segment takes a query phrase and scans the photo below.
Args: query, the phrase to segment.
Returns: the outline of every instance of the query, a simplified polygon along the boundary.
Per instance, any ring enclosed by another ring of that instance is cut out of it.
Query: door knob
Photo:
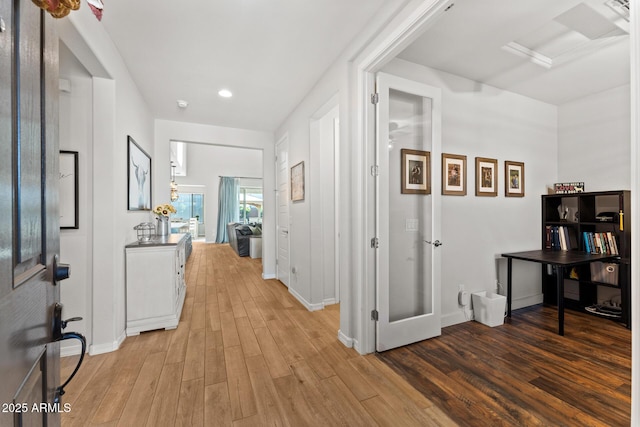
[[[426,240],[425,241],[426,243],[431,244],[435,247],[438,247],[442,245],[442,243],[438,240],[433,241],[433,242]]]
[[[64,280],[70,277],[70,265],[68,264],[60,263],[58,255],[56,253],[53,260],[53,274],[54,284],[57,284],[58,281]]]

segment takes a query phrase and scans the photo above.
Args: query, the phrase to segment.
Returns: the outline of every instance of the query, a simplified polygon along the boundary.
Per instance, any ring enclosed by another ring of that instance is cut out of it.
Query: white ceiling
[[[204,0],[170,1],[106,1],[102,22],[156,118],[258,130],[275,130],[302,99],[353,38],[358,34],[381,6],[385,0]],[[229,88],[235,95],[230,99],[220,98],[216,93],[223,88]],[[188,109],[178,109],[177,99],[189,101]]]
[[[515,1],[493,0],[454,0],[454,6],[417,40],[398,56],[403,59],[470,79],[556,105],[629,83],[629,38],[623,30],[628,30],[628,23],[604,4],[608,0],[521,0]],[[514,41],[531,49],[534,57],[515,54],[504,47]]]
[[[258,130],[275,130],[386,0],[324,0],[320,1],[280,0],[192,0],[181,2],[139,0],[107,2],[102,21],[156,118]],[[629,83],[629,37],[601,37],[582,45],[586,51],[597,44],[598,50],[574,59],[570,53],[554,59],[551,68],[541,66],[529,57],[517,56],[503,47],[515,40],[525,45],[548,40],[552,34],[561,34],[564,25],[582,15],[553,19],[582,2],[578,0],[454,0],[455,5],[399,56],[404,59],[557,105],[586,95]],[[592,10],[613,19],[618,16],[603,4],[607,0],[586,0]],[[234,98],[224,99],[216,94],[222,88],[233,90]],[[187,109],[179,109],[176,102],[180,99],[190,102]],[[541,46],[539,52],[558,52],[555,45],[545,49]],[[582,29],[593,28],[596,23],[587,21]],[[618,18],[618,24],[625,28],[626,22]]]

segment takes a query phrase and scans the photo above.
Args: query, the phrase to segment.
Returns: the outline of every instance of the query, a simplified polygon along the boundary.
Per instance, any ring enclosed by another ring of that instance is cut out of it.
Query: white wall
[[[585,191],[598,191],[630,189],[631,182],[630,157],[630,86],[626,85],[560,105],[558,109],[558,182],[585,182]]]
[[[384,68],[385,72],[437,87],[442,88],[442,152],[467,156],[467,196],[442,196],[442,293],[443,326],[465,321],[464,313],[457,303],[458,284],[464,284],[468,291],[495,290],[495,282],[498,278],[506,286],[505,273],[499,274],[507,263],[499,257],[501,253],[536,248],[540,246],[541,195],[546,193],[546,186],[556,178],[557,164],[557,107],[399,59],[395,59]],[[514,267],[514,308],[542,301],[540,265],[515,262]],[[475,157],[498,158],[498,185],[499,193],[497,197],[475,197]],[[525,162],[525,198],[513,198],[504,196],[504,160]]]
[[[134,225],[151,219],[149,213],[128,211],[126,201],[127,175],[127,135],[131,135],[146,152],[153,153],[153,122],[148,108],[128,72],[127,68],[101,24],[95,18],[89,8],[82,8],[65,19],[57,21],[60,37],[93,77],[93,104],[89,110],[93,116],[92,142],[93,152],[90,169],[93,175],[92,205],[101,207],[93,210],[93,251],[89,251],[82,262],[86,265],[91,265],[92,275],[90,283],[92,290],[93,334],[89,352],[98,353],[115,350],[125,337],[125,291],[124,246],[135,240]]]
[[[155,120],[155,146],[153,151],[157,164],[168,166],[155,168],[153,175],[154,182],[160,185],[154,185],[154,203],[169,202],[170,162],[170,140],[180,141],[237,148],[245,148],[262,151],[263,198],[263,275],[266,279],[275,277],[275,208],[276,204],[275,193],[274,135],[270,132],[250,130],[163,120]],[[245,172],[241,176],[255,177],[259,170]],[[221,174],[215,171],[210,171],[211,177],[217,181],[217,176]],[[193,159],[188,159],[188,169],[194,168]],[[211,237],[211,228],[207,227],[208,232],[207,239]]]
[[[70,91],[60,91],[59,128],[60,150],[78,151],[79,180],[78,178],[79,229],[61,229],[60,234],[60,261],[71,264],[71,274],[67,280],[60,282],[60,292],[64,318],[82,316],[83,320],[69,324],[68,329],[83,334],[91,343],[91,299],[92,269],[91,256],[93,248],[92,217],[93,211],[92,202],[93,179],[91,168],[93,152],[92,135],[92,79],[89,73],[69,51],[65,45],[60,43],[60,78],[70,83]],[[80,353],[80,345],[72,340],[61,342],[61,352],[63,356]]]
[[[215,242],[217,234],[218,208],[218,199],[220,176],[252,177],[261,178],[263,169],[262,150],[210,145],[206,144],[186,143],[187,159],[187,176],[180,176],[176,177],[180,192],[204,193],[204,199],[205,241],[210,242]],[[168,202],[169,187],[168,182],[165,188]],[[162,191],[162,186],[160,182],[158,190]],[[189,186],[201,186],[199,187],[187,187]]]

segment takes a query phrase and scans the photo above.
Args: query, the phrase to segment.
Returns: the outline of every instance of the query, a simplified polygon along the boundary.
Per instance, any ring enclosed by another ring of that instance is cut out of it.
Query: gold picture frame
[[[498,188],[497,167],[498,163],[496,159],[480,157],[475,157],[475,177],[476,187],[475,192],[476,196],[487,197],[496,197],[498,193]]]
[[[431,194],[431,177],[430,152],[417,150],[405,149],[401,149],[401,194],[417,194],[426,195]]]
[[[509,161],[505,161],[505,197],[525,197],[525,185],[524,164],[523,162]]]
[[[444,153],[442,155],[442,195],[450,195],[465,196],[467,191],[466,184],[467,179],[466,174],[466,167],[467,157],[464,155],[459,155]]]

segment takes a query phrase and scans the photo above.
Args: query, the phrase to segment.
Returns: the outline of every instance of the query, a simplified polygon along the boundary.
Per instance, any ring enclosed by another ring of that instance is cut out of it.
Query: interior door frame
[[[375,236],[375,181],[370,169],[375,165],[375,107],[371,100],[371,96],[375,91],[375,75],[381,68],[415,40],[439,18],[453,2],[452,0],[425,0],[422,4],[412,7],[409,12],[400,14],[394,28],[372,44],[372,48],[362,53],[354,63],[356,75],[354,80],[355,86],[356,111],[353,128],[353,142],[350,154],[354,160],[352,191],[353,233],[354,243],[352,264],[355,301],[350,308],[357,321],[352,331],[354,349],[363,354],[375,352],[375,342],[376,326],[371,314],[376,306],[375,281],[376,268],[375,251],[371,249],[371,238]]]

